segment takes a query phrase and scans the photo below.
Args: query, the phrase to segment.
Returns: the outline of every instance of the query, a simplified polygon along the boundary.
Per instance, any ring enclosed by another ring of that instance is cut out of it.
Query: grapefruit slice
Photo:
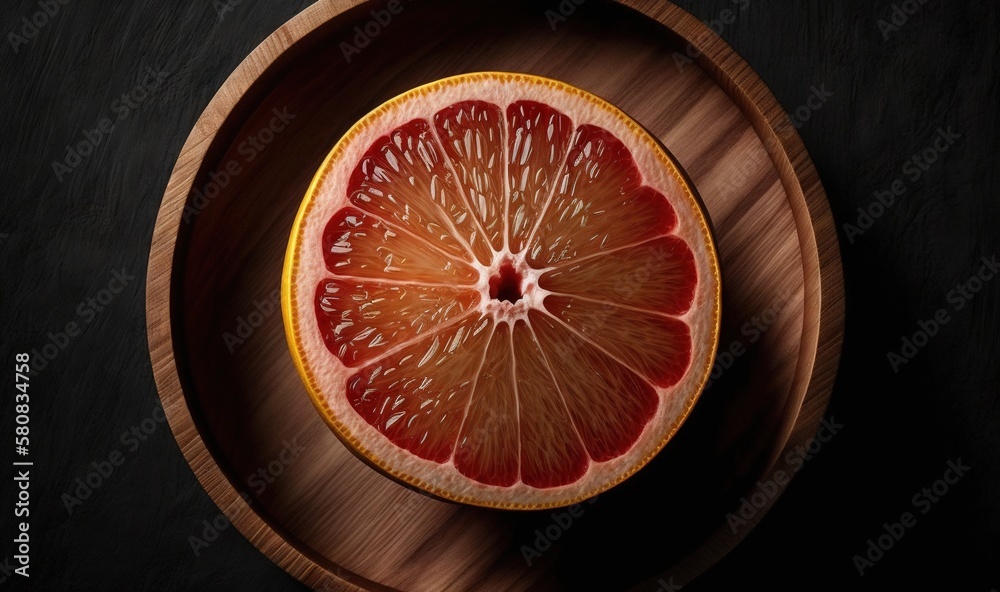
[[[357,455],[396,480],[448,500],[494,508],[537,509],[572,504],[606,490],[635,473],[663,448],[691,410],[707,379],[719,336],[720,292],[717,257],[705,215],[675,160],[641,126],[606,101],[563,83],[527,75],[482,72],[446,79],[417,88],[385,103],[352,127],[333,149],[312,182],[295,221],[286,257],[281,303],[291,353],[314,404],[336,435]]]

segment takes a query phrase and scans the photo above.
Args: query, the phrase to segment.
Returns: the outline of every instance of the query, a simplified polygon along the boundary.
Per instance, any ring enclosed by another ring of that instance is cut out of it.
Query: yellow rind
[[[721,277],[715,243],[707,221],[707,215],[691,184],[679,165],[656,138],[620,109],[599,97],[560,81],[529,74],[498,72],[481,72],[450,77],[423,85],[387,101],[353,125],[328,154],[311,182],[294,221],[283,267],[281,287],[281,304],[286,336],[293,361],[314,405],[332,430],[354,453],[396,480],[442,499],[469,505],[505,510],[540,510],[576,504],[608,490],[635,474],[663,449],[687,418],[707,383],[717,352],[721,321]],[[413,99],[436,91],[441,88],[483,80],[541,85],[581,97],[615,116],[637,137],[642,139],[676,179],[683,189],[692,211],[697,213],[697,220],[708,250],[708,259],[715,286],[710,351],[701,370],[701,376],[684,406],[684,410],[674,421],[665,437],[644,457],[616,479],[589,492],[559,501],[528,504],[516,502],[487,502],[466,496],[458,496],[395,470],[362,446],[361,442],[336,417],[317,387],[314,373],[310,370],[299,345],[300,330],[294,308],[295,286],[292,281],[298,265],[297,251],[302,241],[303,229],[302,224],[315,203],[316,191],[347,145],[377,117]]]

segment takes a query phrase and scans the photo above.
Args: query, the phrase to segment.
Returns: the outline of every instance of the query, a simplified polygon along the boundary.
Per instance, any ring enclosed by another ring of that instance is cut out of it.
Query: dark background
[[[789,111],[803,104],[814,84],[834,94],[799,130],[825,185],[838,226],[846,279],[847,324],[842,363],[828,415],[845,426],[802,470],[761,525],[729,556],[686,590],[883,590],[903,587],[990,592],[1000,584],[1000,281],[991,281],[958,311],[948,293],[978,271],[981,258],[1000,255],[997,113],[1000,12],[994,2],[753,0],[720,34],[746,59]],[[0,463],[0,588],[25,589],[25,579],[7,574],[14,545],[12,458],[14,353],[43,347],[72,320],[82,328],[31,382],[31,587],[38,590],[304,590],[230,528],[197,558],[186,539],[220,512],[198,485],[165,424],[153,422],[149,438],[126,448],[121,435],[151,417],[158,402],[146,348],[144,309],[145,270],[154,219],[175,159],[198,116],[229,74],[258,43],[311,2],[233,0],[220,20],[221,1],[69,0],[16,52],[7,35],[40,9],[38,2],[8,2],[0,19],[3,126],[0,150],[2,296],[4,383],[0,404]],[[103,119],[117,117],[115,100],[144,81],[146,67],[171,73],[166,81],[131,111],[80,165],[58,179],[51,165]],[[917,513],[917,523],[861,578],[851,560],[906,511]],[[943,307],[951,319],[896,373],[886,356]],[[123,452],[123,462],[69,515],[62,496],[115,449]],[[898,178],[907,191],[852,244],[843,228]],[[948,462],[959,460],[972,469],[923,515],[912,497],[944,475]],[[915,181],[905,162],[932,144],[938,129],[950,127],[962,137]],[[682,0],[677,3],[705,21],[735,2]],[[86,303],[108,285],[114,271],[135,277],[105,305]],[[901,27],[883,34],[878,21],[892,19],[893,6],[921,6]],[[558,2],[538,2],[539,19]]]

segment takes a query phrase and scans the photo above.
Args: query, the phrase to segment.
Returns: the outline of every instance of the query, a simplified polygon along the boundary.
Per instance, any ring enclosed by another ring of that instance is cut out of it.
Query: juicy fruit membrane
[[[715,250],[703,212],[674,160],[637,124],[605,101],[557,81],[522,75],[489,73],[450,78],[420,87],[386,103],[356,124],[331,152],[313,182],[296,219],[286,259],[282,299],[290,349],[314,403],[336,434],[359,456],[396,479],[445,499],[490,507],[534,509],[571,504],[605,490],[637,471],[664,446],[690,411],[708,376],[719,332],[719,275]]]

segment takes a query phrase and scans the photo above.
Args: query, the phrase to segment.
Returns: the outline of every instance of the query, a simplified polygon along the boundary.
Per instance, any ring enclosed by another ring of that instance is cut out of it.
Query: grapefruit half
[[[521,74],[479,73],[445,79],[414,89],[385,103],[356,123],[331,151],[310,185],[293,226],[282,276],[282,308],[291,354],[314,404],[336,435],[358,456],[391,477],[440,498],[493,508],[537,509],[568,505],[593,496],[633,475],[664,447],[688,414],[707,380],[718,341],[720,310],[719,267],[707,218],[678,164],[654,137],[613,105],[582,90],[554,80]]]

